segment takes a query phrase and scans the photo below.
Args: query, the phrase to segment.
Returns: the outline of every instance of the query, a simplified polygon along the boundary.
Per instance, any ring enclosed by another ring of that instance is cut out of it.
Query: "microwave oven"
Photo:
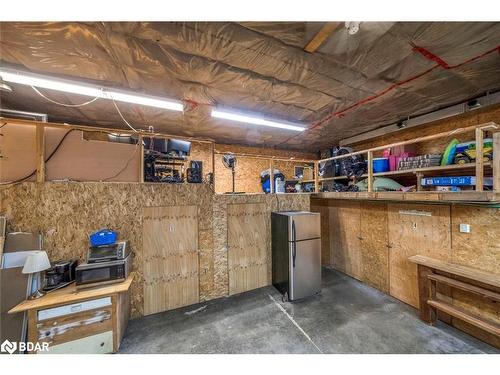
[[[89,248],[87,256],[87,262],[89,263],[104,262],[116,260],[124,259],[130,254],[130,249],[128,241],[121,241],[114,244],[110,245],[97,246]]]
[[[77,289],[91,287],[99,285],[109,284],[124,281],[130,274],[132,266],[132,258],[129,254],[125,259],[105,262],[91,263],[85,263],[81,264],[76,267],[76,276],[75,280]]]

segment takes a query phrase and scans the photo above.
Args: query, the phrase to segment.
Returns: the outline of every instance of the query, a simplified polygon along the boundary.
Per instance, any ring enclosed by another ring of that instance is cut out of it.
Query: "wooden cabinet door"
[[[389,203],[388,208],[388,231],[390,247],[389,256],[390,282],[390,294],[402,301],[418,308],[418,298],[417,269],[415,264],[408,261],[408,257],[415,255],[422,255],[445,261],[450,261],[451,255],[450,220],[450,207],[446,205],[422,205]]]
[[[227,206],[228,248],[229,295],[231,295],[258,288],[268,285],[267,271],[268,228],[269,222],[266,204],[262,203],[248,203],[246,204],[230,204]]]
[[[193,304],[199,302],[198,246],[198,229],[197,206],[170,206],[166,207],[146,207],[143,211],[143,253],[144,301],[144,315],[151,314]]]
[[[361,256],[360,233],[360,201],[339,201],[334,203],[329,209],[330,244],[331,254],[330,258],[332,263],[332,267],[353,277],[358,279],[362,278]]]
[[[387,204],[384,202],[373,202],[363,201],[361,204],[361,224],[360,228],[361,234],[361,261],[362,275],[361,280],[374,287],[387,293],[389,292],[389,266],[387,216]]]

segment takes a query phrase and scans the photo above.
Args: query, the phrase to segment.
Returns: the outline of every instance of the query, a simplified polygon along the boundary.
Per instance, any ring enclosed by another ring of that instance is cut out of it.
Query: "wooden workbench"
[[[28,312],[28,341],[34,343],[42,343],[47,342],[49,346],[49,352],[38,352],[39,354],[48,353],[87,353],[110,353],[118,350],[129,319],[130,305],[128,292],[134,276],[132,272],[124,282],[86,289],[77,290],[74,284],[48,294],[36,300],[25,300],[10,310],[9,314]]]

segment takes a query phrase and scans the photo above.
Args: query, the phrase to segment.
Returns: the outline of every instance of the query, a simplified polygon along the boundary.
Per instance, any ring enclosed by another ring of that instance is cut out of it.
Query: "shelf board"
[[[468,163],[466,164],[455,164],[444,166],[439,166],[419,168],[392,171],[373,173],[373,177],[391,176],[400,175],[412,175],[416,174],[420,172],[434,172],[454,170],[460,170],[475,169],[475,163]],[[352,177],[342,176],[333,177],[321,179],[319,179],[319,182],[331,180],[335,180],[352,179]],[[491,162],[485,162],[483,166],[487,167],[491,166]],[[368,174],[364,174],[359,178],[364,178],[368,177]]]
[[[452,203],[457,203],[496,204],[500,203],[500,192],[488,191],[483,192],[471,191],[449,192],[426,191],[418,192],[368,192],[327,192],[312,194],[311,197],[317,199],[347,199],[370,200],[393,201],[429,202]]]

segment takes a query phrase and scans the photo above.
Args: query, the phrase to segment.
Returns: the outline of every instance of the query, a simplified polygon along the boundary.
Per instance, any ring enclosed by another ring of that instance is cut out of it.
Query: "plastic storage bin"
[[[389,159],[387,158],[374,158],[373,161],[373,172],[376,173],[389,171]]]
[[[113,231],[109,229],[102,229],[90,235],[90,238],[89,236],[91,246],[97,246],[110,245],[115,243],[117,239],[117,232]]]

